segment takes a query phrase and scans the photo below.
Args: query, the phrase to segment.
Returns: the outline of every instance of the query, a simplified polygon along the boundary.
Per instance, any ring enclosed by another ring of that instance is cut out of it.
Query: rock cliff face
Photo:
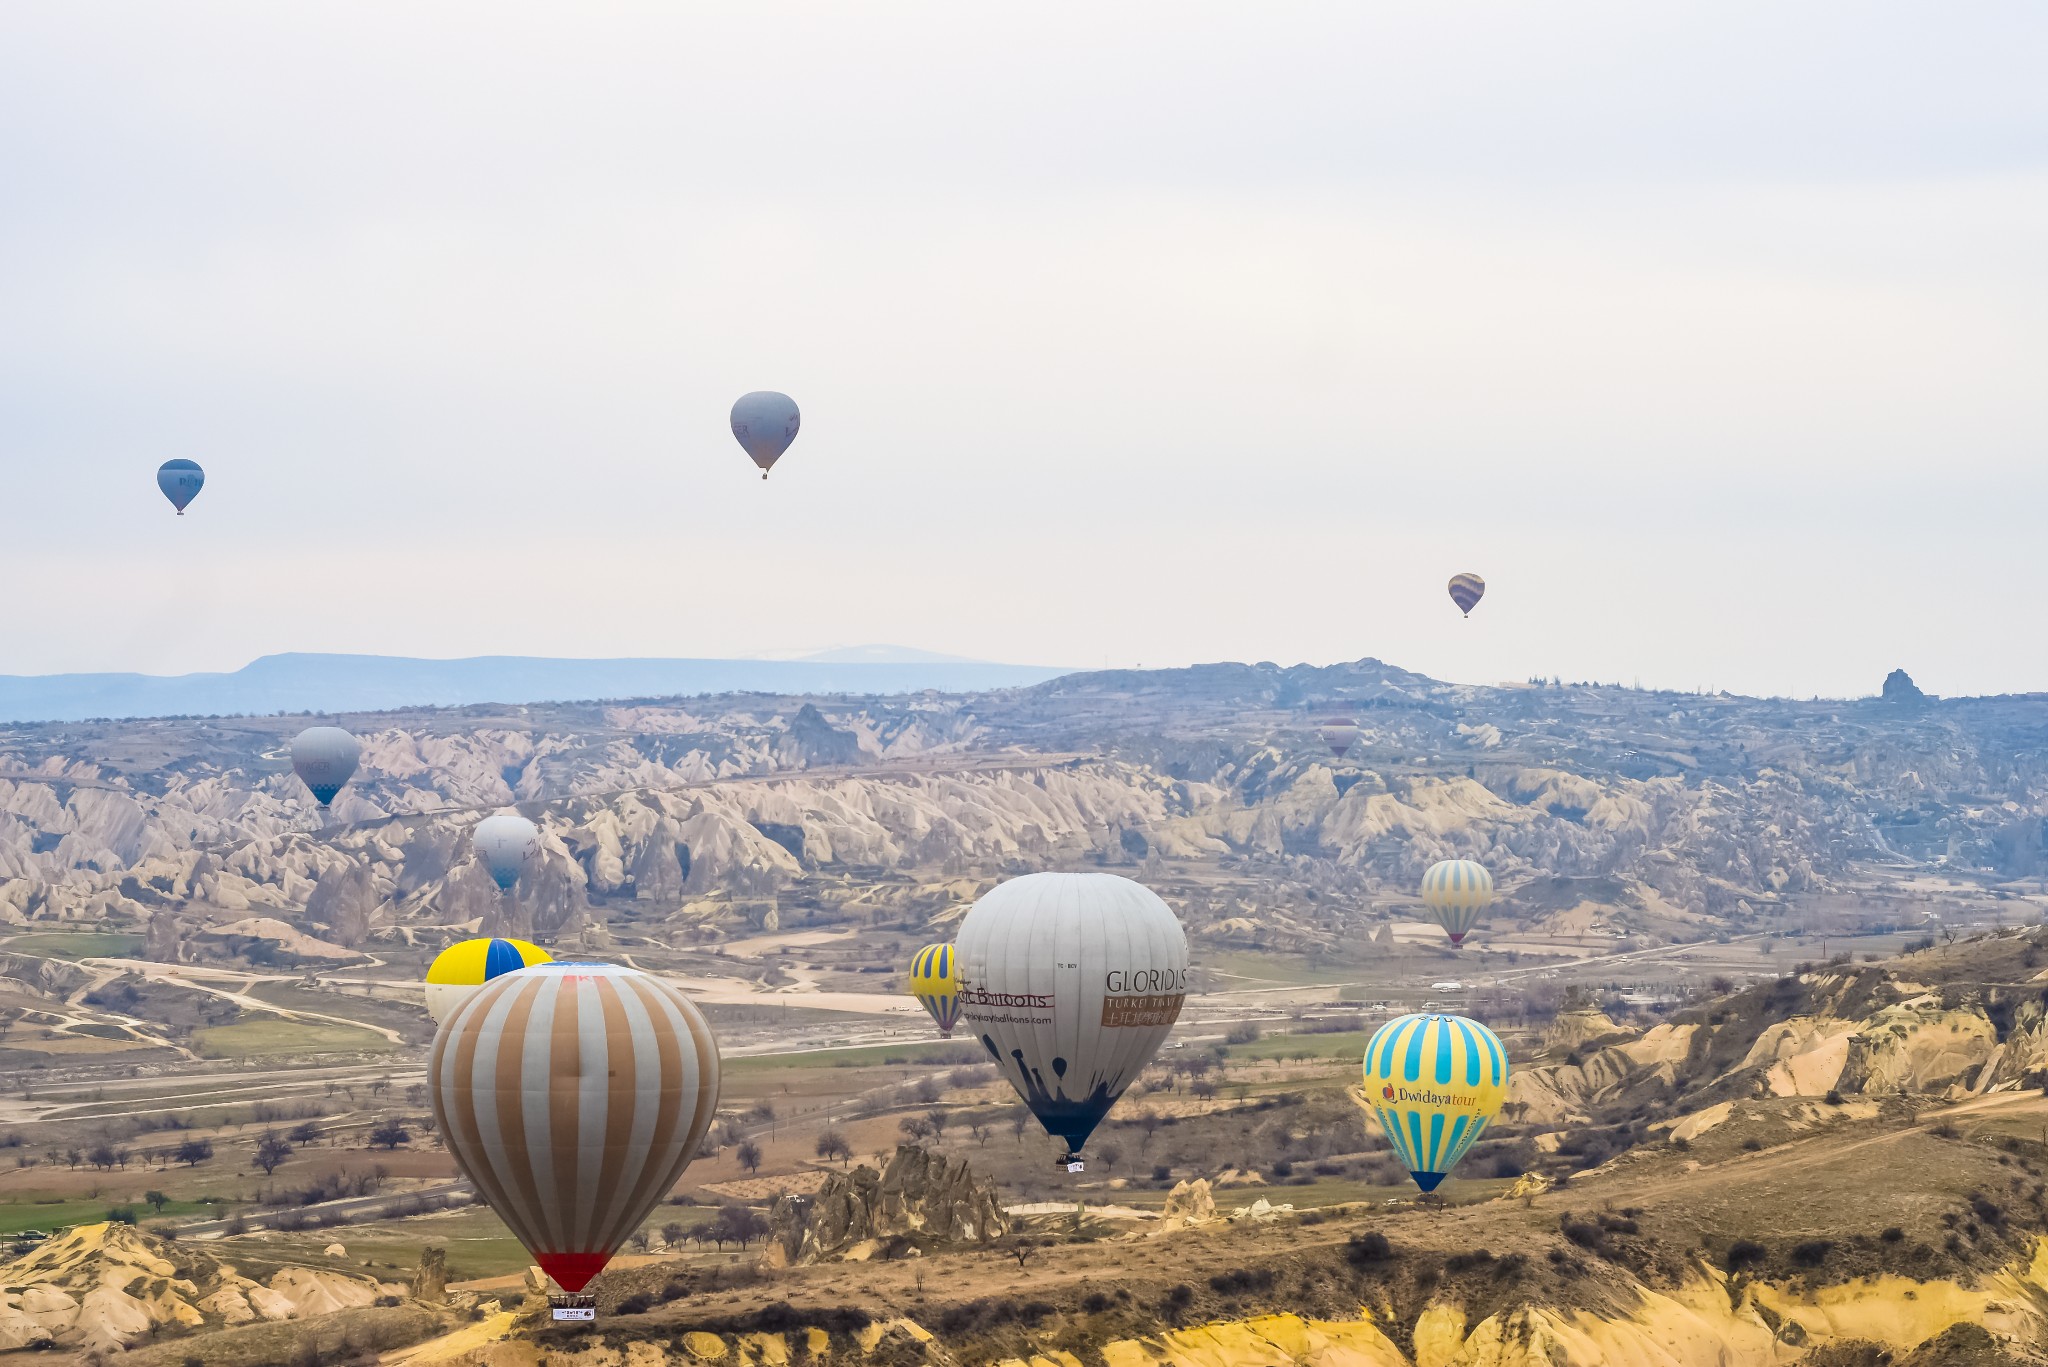
[[[1767,928],[1803,895],[1892,877],[1901,860],[2023,874],[2048,868],[2048,754],[2030,740],[2048,721],[2048,699],[1931,700],[1897,675],[1880,701],[1801,703],[1585,687],[1468,688],[1366,661],[1324,669],[1239,666],[1073,676],[1020,693],[885,699],[728,698],[628,705],[563,704],[342,718],[363,740],[363,765],[325,826],[281,756],[299,717],[0,727],[0,922],[141,926],[166,910],[197,926],[264,914],[298,920],[345,948],[428,927],[575,935],[598,905],[629,898],[639,919],[720,895],[765,901],[806,880],[870,871],[985,877],[1048,863],[1222,862],[1288,892],[1253,905],[1195,890],[1180,907],[1196,941],[1310,952],[1345,951],[1411,904],[1415,881],[1431,861],[1461,854],[1486,861],[1501,889],[1500,916],[1555,930],[1671,940],[1726,927]],[[543,858],[504,899],[473,864],[466,833],[481,815],[515,802],[544,827]],[[1360,718],[1359,742],[1333,765],[1313,720],[1337,706]]]
[[[1569,1013],[1558,1016],[1557,1043],[1575,1039],[1578,1061],[1521,1068],[1510,1079],[1510,1116],[1538,1125],[1573,1125],[1644,1107],[1662,1114],[1746,1099],[1914,1096],[1959,1099],[1968,1095],[2042,1084],[2048,1077],[2048,985],[1967,980],[1946,985],[1915,980],[1951,971],[1982,978],[1985,967],[1940,970],[1932,955],[1923,953],[1889,966],[1839,967],[1763,984],[1640,1031],[1598,1030]],[[2035,929],[1985,938],[1983,952],[2007,951],[2017,978],[2048,948],[2048,931]]]
[[[991,1183],[977,1180],[966,1160],[953,1161],[915,1146],[901,1146],[882,1173],[862,1164],[846,1174],[831,1174],[816,1195],[778,1198],[770,1212],[770,1259],[784,1266],[847,1256],[865,1257],[876,1241],[899,1235],[945,1243],[988,1243],[1008,1232],[1009,1224]]]

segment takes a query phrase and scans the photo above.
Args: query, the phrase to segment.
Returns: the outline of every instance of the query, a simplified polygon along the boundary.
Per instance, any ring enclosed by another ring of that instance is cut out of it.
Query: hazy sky
[[[267,651],[727,656],[886,640],[995,660],[1078,665],[1376,657],[1461,681],[1547,675],[1759,692],[1866,694],[1897,664],[1937,693],[2047,689],[2048,339],[2048,10],[2037,4],[1042,4],[93,4],[0,4],[0,460],[8,594],[0,673],[231,668]],[[726,431],[731,399],[748,388],[783,388],[803,405],[804,433],[765,485]],[[152,473],[169,456],[198,458],[210,482],[187,518],[173,518]],[[1460,569],[1488,577],[1486,602],[1462,622],[1442,587]]]

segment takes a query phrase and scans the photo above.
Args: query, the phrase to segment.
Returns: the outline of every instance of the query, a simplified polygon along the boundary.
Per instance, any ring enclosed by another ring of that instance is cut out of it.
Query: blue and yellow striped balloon
[[[455,943],[442,951],[429,967],[425,981],[426,1006],[437,1023],[445,1021],[468,996],[489,980],[524,967],[552,962],[550,955],[537,946],[521,940],[501,938],[476,938]]]
[[[1496,1036],[1480,1023],[1460,1016],[1407,1014],[1386,1023],[1370,1038],[1364,1058],[1364,1095],[1385,1135],[1424,1192],[1433,1191],[1479,1137],[1506,1097],[1510,1071],[1504,1047]]]
[[[1457,947],[1493,900],[1495,887],[1490,873],[1476,861],[1459,859],[1441,861],[1431,866],[1424,875],[1421,886],[1422,901],[1430,917],[1446,931],[1453,945]]]
[[[920,949],[912,959],[910,991],[938,1024],[942,1038],[950,1038],[959,1013],[958,990],[958,957],[951,944],[933,944]]]

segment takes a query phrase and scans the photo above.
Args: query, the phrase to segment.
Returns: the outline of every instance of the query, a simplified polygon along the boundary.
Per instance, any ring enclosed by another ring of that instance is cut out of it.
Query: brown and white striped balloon
[[[580,1291],[680,1178],[712,1123],[719,1095],[719,1054],[714,1036],[698,1009],[668,982],[635,970],[608,965],[551,963],[522,969],[491,979],[466,1000],[436,1034],[427,1075],[436,1121],[459,1167],[553,1279],[568,1291]]]

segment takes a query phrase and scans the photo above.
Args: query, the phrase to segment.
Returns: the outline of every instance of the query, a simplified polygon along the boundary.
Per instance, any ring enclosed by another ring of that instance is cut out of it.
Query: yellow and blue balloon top
[[[1407,1014],[1383,1024],[1369,1040],[1364,1059],[1364,1099],[1374,1112],[1382,1131],[1424,1192],[1432,1192],[1477,1140],[1506,1097],[1511,1069],[1499,1038],[1479,1022],[1455,1015]]]
[[[426,1007],[437,1023],[445,1022],[463,1002],[487,981],[518,969],[552,962],[551,956],[538,946],[518,939],[494,938],[474,938],[451,945],[436,957],[425,976]]]
[[[1445,930],[1454,946],[1459,946],[1495,896],[1492,875],[1475,860],[1457,859],[1436,862],[1425,872],[1421,886],[1422,901],[1431,919]]]
[[[935,944],[922,947],[912,959],[910,992],[937,1022],[942,1038],[949,1038],[959,1016],[959,990],[958,957],[952,944]]]

